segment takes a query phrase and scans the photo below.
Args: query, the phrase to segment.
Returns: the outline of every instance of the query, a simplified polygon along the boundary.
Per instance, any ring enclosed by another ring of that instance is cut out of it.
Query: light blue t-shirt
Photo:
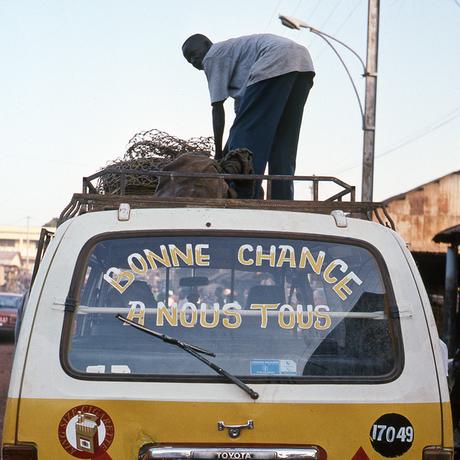
[[[231,39],[213,44],[203,60],[203,66],[208,81],[211,103],[223,101],[229,97],[234,98],[236,106],[246,87],[258,82],[292,72],[315,72],[308,49],[289,39],[271,34],[255,34]]]

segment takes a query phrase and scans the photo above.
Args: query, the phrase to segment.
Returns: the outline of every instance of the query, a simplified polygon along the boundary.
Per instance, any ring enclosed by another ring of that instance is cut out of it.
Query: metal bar
[[[35,279],[42,259],[51,239],[53,233],[49,231],[42,227],[40,234],[34,266],[30,284],[31,288]]]
[[[378,221],[381,225],[385,225],[384,222],[381,217],[379,212],[379,208],[378,210],[377,208],[373,210],[373,212],[376,217]]]
[[[120,193],[121,195],[125,195],[126,193],[126,189],[127,181],[126,174],[122,173],[120,176]]]
[[[323,201],[329,202],[337,200],[341,201],[340,199],[344,196],[350,193],[350,190],[346,190],[339,192],[334,195],[330,197]]]
[[[390,227],[392,230],[396,230],[395,224],[388,211],[386,206],[384,205],[383,205],[378,209],[382,209],[383,212],[388,221],[389,221]]]
[[[267,192],[266,197],[267,199],[271,199],[272,193],[272,181],[271,179],[267,179]]]
[[[306,321],[309,316],[317,317],[326,314],[333,318],[361,319],[376,320],[386,320],[390,317],[383,311],[368,312],[352,311],[344,311],[314,312],[303,311],[302,316]],[[110,306],[98,307],[91,307],[80,305],[77,312],[79,314],[105,314],[109,315],[116,314],[127,314],[131,308],[127,307],[114,307]],[[260,317],[260,311],[243,309],[238,313],[243,317]],[[413,317],[413,312],[409,309],[399,309],[398,314],[400,317],[409,318]],[[220,317],[225,316],[224,311],[220,309],[216,311],[207,309],[206,314],[210,316],[216,314]],[[269,318],[278,318],[280,313],[277,309],[273,311],[267,311],[266,313]],[[154,307],[148,307],[144,310],[146,314],[158,314],[158,308]],[[283,313],[284,317],[288,317],[289,313],[286,311]],[[176,305],[174,304],[167,306],[170,307]]]
[[[224,179],[220,178],[218,181],[218,197],[223,197],[223,187]]]
[[[319,183],[317,179],[313,179],[313,201],[319,201]]]
[[[345,188],[352,188],[352,186],[333,176],[309,176],[279,175],[231,174],[217,173],[197,173],[168,171],[146,171],[131,169],[124,169],[120,170],[107,168],[102,172],[105,174],[111,174],[142,175],[154,177],[160,177],[164,176],[173,177],[208,178],[216,179],[221,177],[225,179],[254,180],[268,180],[266,179],[279,180],[312,181],[316,179],[320,182],[333,182]]]
[[[88,178],[89,177],[83,177],[83,193],[97,193],[97,189],[96,189]]]

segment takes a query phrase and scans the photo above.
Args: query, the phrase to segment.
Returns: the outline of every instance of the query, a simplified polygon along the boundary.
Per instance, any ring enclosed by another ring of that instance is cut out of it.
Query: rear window
[[[140,331],[116,318],[117,314],[147,328],[212,352],[217,356],[209,359],[232,374],[248,380],[280,381],[309,380],[385,380],[394,375],[400,362],[397,320],[391,319],[391,296],[375,256],[365,247],[346,241],[337,241],[234,236],[160,236],[156,235],[106,239],[95,243],[84,257],[83,277],[73,296],[78,298],[76,310],[67,316],[67,335],[64,339],[65,364],[70,372],[96,378],[103,374],[113,377],[165,380],[191,379],[204,380],[219,378],[213,370],[183,350]]]

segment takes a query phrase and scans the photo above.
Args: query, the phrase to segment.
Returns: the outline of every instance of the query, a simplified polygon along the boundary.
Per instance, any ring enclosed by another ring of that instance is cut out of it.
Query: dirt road
[[[3,425],[3,420],[9,383],[12,362],[14,350],[14,343],[10,340],[0,339],[0,444],[1,444]]]

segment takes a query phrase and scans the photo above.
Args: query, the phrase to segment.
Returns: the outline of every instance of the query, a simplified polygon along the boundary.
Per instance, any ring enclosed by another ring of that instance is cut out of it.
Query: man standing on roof
[[[294,175],[296,162],[297,148],[304,106],[313,83],[315,73],[310,55],[306,48],[288,39],[270,34],[259,34],[235,38],[213,44],[205,35],[195,34],[188,38],[182,46],[183,54],[187,61],[199,70],[204,70],[207,78],[211,100],[216,159],[223,155],[222,141],[225,122],[224,102],[230,95],[235,101],[235,119],[230,131],[227,143],[228,149],[247,148],[253,153],[254,174],[263,174],[268,162],[269,174]],[[293,181],[272,181],[272,199],[293,199]]]

